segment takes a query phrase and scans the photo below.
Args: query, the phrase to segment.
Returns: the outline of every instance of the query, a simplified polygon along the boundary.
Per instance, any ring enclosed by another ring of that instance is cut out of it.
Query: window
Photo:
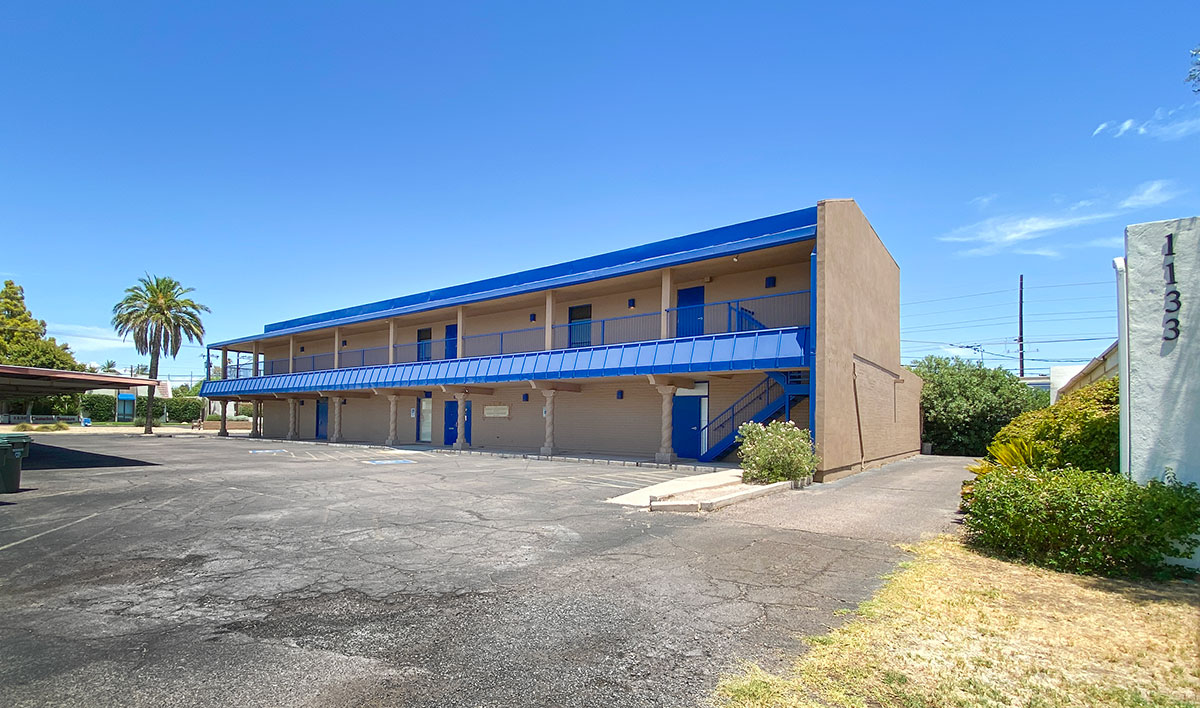
[[[432,328],[422,328],[417,330],[417,361],[428,361],[431,359],[432,349],[431,344],[432,332]]]

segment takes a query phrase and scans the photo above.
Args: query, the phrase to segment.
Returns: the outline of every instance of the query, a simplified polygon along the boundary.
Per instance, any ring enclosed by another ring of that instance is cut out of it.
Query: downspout
[[[814,394],[816,390],[816,356],[817,304],[817,252],[815,242],[810,257],[810,291],[809,324],[807,342],[807,353],[809,368],[808,404],[809,412],[809,430],[812,443],[815,451],[817,438],[816,423],[816,404]]]
[[[1131,476],[1131,453],[1130,420],[1131,416],[1129,344],[1128,339],[1128,312],[1126,262],[1124,258],[1114,258],[1113,263],[1117,287],[1117,321],[1118,327],[1117,354],[1119,382],[1119,462],[1121,474],[1127,478]]]

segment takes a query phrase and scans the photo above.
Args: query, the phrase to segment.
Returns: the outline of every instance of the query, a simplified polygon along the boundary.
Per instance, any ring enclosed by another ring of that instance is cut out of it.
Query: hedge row
[[[204,413],[204,404],[200,398],[177,398],[163,399],[155,397],[154,405],[155,417],[161,419],[164,412],[170,422],[190,422],[201,418]],[[99,394],[84,394],[81,401],[81,408],[86,416],[97,422],[110,422],[115,420],[116,399],[113,395]],[[135,402],[135,417],[144,418],[146,411],[146,397],[138,397]]]

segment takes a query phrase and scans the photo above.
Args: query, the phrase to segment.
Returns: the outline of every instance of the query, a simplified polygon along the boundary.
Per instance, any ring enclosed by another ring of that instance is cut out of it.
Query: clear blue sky
[[[1012,353],[1017,274],[1029,284],[1028,339],[1114,337],[1112,270],[1124,224],[1200,214],[1200,102],[1184,82],[1191,48],[1200,44],[1199,3],[947,3],[937,10],[891,4],[691,3],[327,3],[6,3],[0,10],[0,272],[24,286],[30,308],[85,361],[139,362],[131,347],[116,342],[107,323],[122,290],[145,271],[177,277],[213,310],[207,321],[210,342],[260,331],[264,323],[531,267],[809,206],[821,198],[854,197],[902,267],[906,355],[941,352],[944,344],[985,344],[989,353]],[[1034,344],[1030,359],[1087,359],[1108,341]],[[185,349],[165,373],[202,372],[200,349]]]

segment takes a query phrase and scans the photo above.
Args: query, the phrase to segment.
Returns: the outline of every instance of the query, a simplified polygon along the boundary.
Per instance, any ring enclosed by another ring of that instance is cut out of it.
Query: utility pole
[[[1019,377],[1025,377],[1025,367],[1024,354],[1025,352],[1023,332],[1023,274],[1019,276],[1018,319],[1018,335],[1017,339],[1018,347],[1019,369]]]

